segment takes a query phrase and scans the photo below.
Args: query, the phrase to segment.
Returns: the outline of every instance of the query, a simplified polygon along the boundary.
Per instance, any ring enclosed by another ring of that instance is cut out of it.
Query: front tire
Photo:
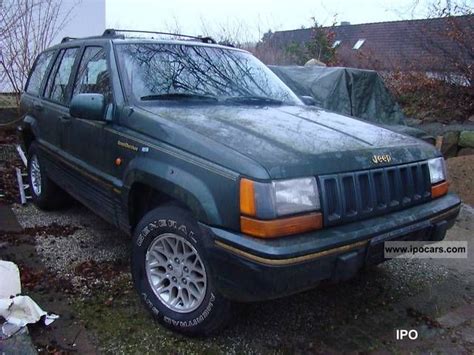
[[[175,206],[166,206],[156,208],[145,215],[134,231],[131,266],[134,284],[144,304],[161,324],[175,331],[189,335],[208,335],[223,327],[230,315],[230,302],[226,299],[214,288],[212,276],[206,260],[206,254],[201,242],[200,229],[196,222],[187,211]]]

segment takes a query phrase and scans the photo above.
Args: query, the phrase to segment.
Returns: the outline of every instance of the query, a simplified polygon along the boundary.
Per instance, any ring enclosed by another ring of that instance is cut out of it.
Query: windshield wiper
[[[156,94],[148,95],[140,97],[140,100],[146,101],[157,100],[202,100],[217,101],[217,98],[212,96],[196,94],[184,93],[167,93],[165,94]]]
[[[253,104],[259,103],[268,104],[280,105],[284,102],[280,100],[267,97],[259,96],[237,96],[235,97],[230,97],[225,99],[224,102],[246,103]]]

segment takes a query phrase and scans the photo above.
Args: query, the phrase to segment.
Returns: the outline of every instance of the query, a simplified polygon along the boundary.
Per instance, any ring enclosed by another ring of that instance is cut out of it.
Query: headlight
[[[446,171],[444,158],[441,157],[428,160],[428,164],[429,168],[431,184],[432,184],[431,190],[431,194],[432,198],[437,198],[445,195],[448,191],[448,183],[446,180],[447,176]]]
[[[319,195],[315,177],[313,177],[287,180],[279,180],[268,183],[261,183],[252,181],[245,179],[241,179],[241,213],[252,216],[262,219],[272,219],[283,216],[300,213],[319,210],[320,206]]]
[[[428,160],[428,164],[429,168],[431,184],[436,184],[445,180],[446,180],[446,174],[444,158],[441,157]]]
[[[281,216],[317,210],[320,210],[320,203],[318,190],[315,178],[311,177],[312,178],[307,178],[287,180],[275,181],[272,184],[273,190],[272,192],[275,197],[275,202],[274,206],[277,216]]]
[[[320,210],[320,202],[317,184],[314,177],[287,180],[278,180],[267,183],[256,182],[243,178],[240,182],[240,195],[241,229],[243,233],[259,237],[268,238],[306,232],[306,231],[322,228],[322,214],[315,212]]]

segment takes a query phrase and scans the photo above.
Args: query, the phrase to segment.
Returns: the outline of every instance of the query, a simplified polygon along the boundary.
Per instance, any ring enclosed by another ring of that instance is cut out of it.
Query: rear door
[[[54,61],[55,56],[57,53],[56,49],[41,53],[38,57],[35,62],[32,69],[25,89],[25,93],[22,97],[22,108],[27,114],[29,116],[33,117],[39,124],[39,138],[46,141],[55,146],[59,147],[59,139],[58,128],[55,121],[50,119],[44,112],[44,106],[40,97],[48,74]]]
[[[67,137],[63,133],[70,124],[69,115],[70,79],[77,61],[77,56],[79,52],[79,47],[73,47],[60,49],[50,73],[44,89],[42,104],[42,112],[43,120],[48,122],[47,126],[50,132],[43,132],[48,137],[47,141],[53,145],[51,148],[59,150],[64,146],[64,141]]]

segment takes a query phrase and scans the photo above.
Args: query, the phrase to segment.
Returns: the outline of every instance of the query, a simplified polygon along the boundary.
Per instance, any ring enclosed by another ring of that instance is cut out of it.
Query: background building
[[[438,75],[445,73],[458,73],[467,77],[471,74],[460,69],[474,67],[474,14],[465,16],[452,16],[439,18],[358,24],[353,25],[347,22],[343,22],[337,26],[323,28],[328,34],[336,51],[337,65],[383,71],[418,71]],[[291,44],[305,44],[312,40],[313,28],[273,32],[267,39],[271,47],[285,50]]]

